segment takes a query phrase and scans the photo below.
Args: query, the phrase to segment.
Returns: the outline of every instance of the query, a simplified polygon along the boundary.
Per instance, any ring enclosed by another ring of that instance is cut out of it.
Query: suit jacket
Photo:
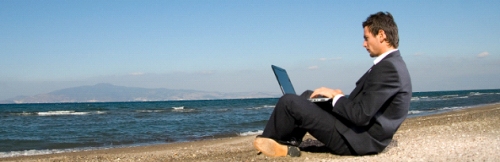
[[[391,141],[393,136],[406,117],[409,109],[412,92],[411,79],[405,63],[402,58],[398,50],[391,53],[374,66],[356,82],[356,87],[348,97],[341,97],[335,104],[331,111],[338,117],[341,122],[334,123],[336,127],[356,153],[360,155],[378,153],[384,150]]]

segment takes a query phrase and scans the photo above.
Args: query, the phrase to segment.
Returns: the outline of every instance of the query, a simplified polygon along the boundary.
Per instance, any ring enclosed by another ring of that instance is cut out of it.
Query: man
[[[348,97],[344,96],[341,90],[322,87],[312,91],[306,91],[301,96],[286,94],[280,98],[262,134],[255,139],[253,143],[255,148],[266,155],[275,157],[284,156],[300,156],[300,151],[298,147],[304,135],[308,132],[327,147],[332,153],[342,155],[362,155],[379,153],[385,149],[391,141],[393,136],[406,117],[408,112],[412,93],[410,75],[397,47],[399,42],[397,25],[390,13],[379,12],[369,16],[363,24],[364,34],[364,46],[370,55],[375,58],[374,64],[356,83],[356,87]],[[306,99],[321,96],[332,98],[331,103],[315,104]]]

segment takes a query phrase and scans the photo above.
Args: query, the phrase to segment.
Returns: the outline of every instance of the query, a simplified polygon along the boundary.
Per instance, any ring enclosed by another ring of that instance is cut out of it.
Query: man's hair
[[[379,34],[379,30],[383,30],[385,32],[386,36],[386,40],[389,44],[395,48],[398,48],[399,42],[398,29],[393,17],[389,12],[379,12],[369,16],[366,20],[362,23],[363,27],[368,27],[369,31],[375,36]]]

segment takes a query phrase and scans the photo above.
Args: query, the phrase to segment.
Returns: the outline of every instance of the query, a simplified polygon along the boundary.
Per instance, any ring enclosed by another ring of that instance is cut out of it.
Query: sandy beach
[[[1,158],[0,161],[496,161],[500,160],[500,124],[500,104],[483,106],[453,111],[435,115],[411,118],[406,120],[396,134],[390,146],[380,154],[365,156],[340,156],[322,152],[310,152],[302,151],[302,156],[297,158],[286,157],[282,158],[273,158],[260,155],[253,147],[251,142],[256,136],[232,137],[228,138],[210,139],[199,141],[145,146],[76,152],[56,154]],[[311,136],[305,136],[306,143],[316,144]]]

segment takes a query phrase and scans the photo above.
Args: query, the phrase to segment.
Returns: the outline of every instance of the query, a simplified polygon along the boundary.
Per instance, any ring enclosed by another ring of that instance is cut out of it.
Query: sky
[[[414,91],[429,91],[500,88],[500,9],[500,1],[462,1],[458,0],[386,1],[265,1],[258,0],[246,1],[217,0],[207,1],[174,0],[164,1],[110,0],[106,1],[94,0],[69,1],[65,0],[0,0],[0,100],[22,95],[30,96],[65,88],[102,83],[131,87],[181,89],[227,92],[281,92],[271,69],[272,64],[286,69],[297,92],[322,86],[341,89],[347,94],[353,89],[358,78],[372,66],[373,60],[363,47],[363,32],[362,23],[371,14],[381,11],[388,11],[393,15],[398,26],[400,40],[399,49],[410,71]]]

